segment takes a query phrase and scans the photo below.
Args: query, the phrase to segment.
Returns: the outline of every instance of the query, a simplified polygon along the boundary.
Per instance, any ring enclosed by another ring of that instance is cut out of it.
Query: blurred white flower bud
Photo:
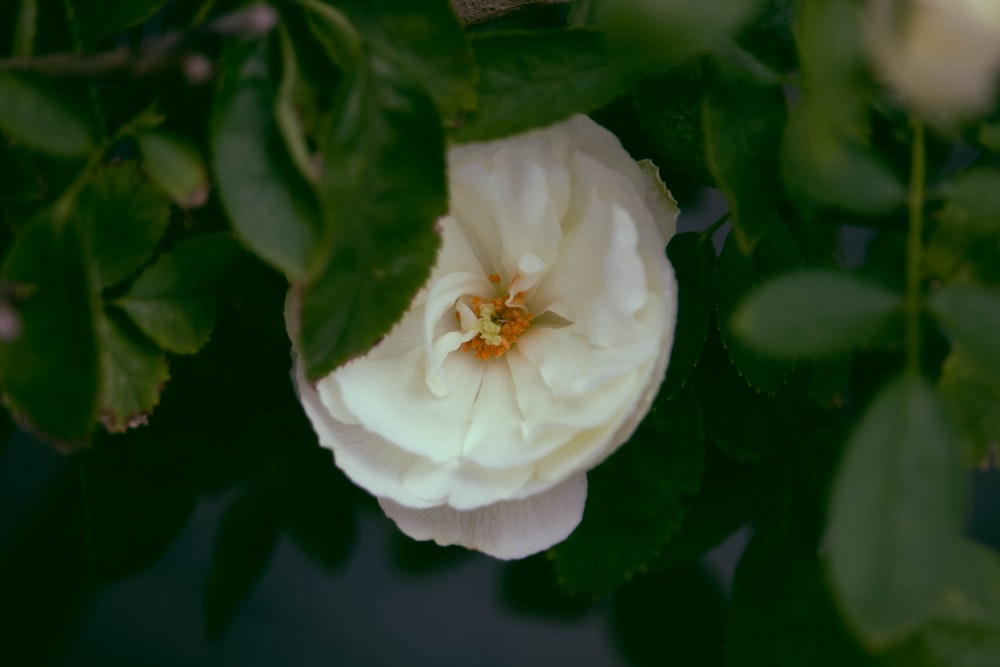
[[[870,0],[867,15],[866,36],[875,73],[908,105],[931,121],[946,124],[983,113],[994,103],[997,78],[1000,73],[1000,0]]]

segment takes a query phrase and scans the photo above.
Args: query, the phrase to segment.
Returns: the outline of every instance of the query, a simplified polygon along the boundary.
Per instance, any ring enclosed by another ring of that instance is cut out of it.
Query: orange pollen
[[[529,328],[533,317],[524,307],[524,292],[511,293],[509,287],[506,295],[487,300],[476,296],[470,297],[470,306],[475,315],[488,327],[497,332],[485,337],[482,330],[477,336],[461,345],[461,351],[471,351],[477,359],[486,360],[500,357],[510,349],[522,333]],[[496,284],[501,280],[498,274],[491,274],[489,278],[490,282]],[[510,281],[512,287],[520,276],[516,276]],[[456,311],[456,319],[461,319]]]

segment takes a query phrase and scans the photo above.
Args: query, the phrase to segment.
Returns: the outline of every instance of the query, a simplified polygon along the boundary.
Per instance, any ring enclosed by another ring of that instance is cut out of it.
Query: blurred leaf
[[[409,69],[413,79],[419,81],[430,94],[447,125],[454,125],[464,113],[473,111],[477,105],[475,84],[476,76],[475,62],[463,29],[455,15],[449,0],[425,0],[418,4],[408,0],[380,0],[373,2],[360,3],[336,0],[333,4],[342,9],[358,30],[371,51],[399,66]]]
[[[181,243],[164,254],[138,277],[126,294],[114,302],[129,314],[141,330],[162,348],[180,354],[193,354],[209,340],[223,296],[225,283],[238,258],[239,246],[233,239],[225,236],[202,236]]]
[[[20,335],[0,345],[0,377],[14,413],[27,419],[50,438],[71,442],[84,440],[96,418],[99,374],[95,321],[96,309],[83,247],[77,228],[71,223],[60,223],[43,216],[25,228],[16,239],[3,265],[2,278],[14,284],[21,297],[14,304],[20,323]]]
[[[702,239],[699,232],[685,232],[675,235],[669,242],[667,253],[674,269],[678,284],[679,302],[673,345],[666,378],[662,390],[667,397],[671,396],[684,385],[690,372],[697,364],[709,331],[714,303],[714,280],[716,256],[710,239]]]
[[[291,32],[294,28],[279,24],[282,58],[281,81],[276,95],[274,111],[276,124],[295,167],[306,180],[315,183],[319,180],[319,164],[313,157],[310,151],[306,134],[306,118],[313,100],[306,102],[301,101],[302,92],[307,86],[300,72],[297,52],[295,48],[304,49],[312,41],[309,36]],[[293,14],[292,21],[296,20]]]
[[[864,111],[867,76],[860,10],[857,4],[840,0],[812,0],[797,5],[795,32],[801,68],[807,81],[804,86],[822,114],[836,125],[854,120]]]
[[[925,269],[931,278],[944,284],[958,284],[972,282],[1000,286],[1000,234],[976,230],[973,225],[951,224],[942,220],[941,224],[933,225],[923,255]]]
[[[896,652],[894,665],[918,664],[933,667],[993,667],[1000,658],[1000,560],[997,553],[967,538],[958,544],[959,548],[951,574],[951,578],[934,621],[927,625],[918,637]]]
[[[886,385],[865,413],[850,440],[834,484],[828,535],[832,582],[845,616],[869,646],[882,648],[910,634],[930,616],[943,591],[953,561],[963,508],[963,478],[956,440],[949,419],[933,388],[921,378],[908,376]]]
[[[719,584],[700,567],[695,566],[672,572],[646,575],[629,582],[612,596],[610,622],[614,639],[630,665],[641,667],[661,667],[668,660],[669,664],[720,667],[724,664],[723,647],[724,641],[725,601]]]
[[[145,428],[120,436],[99,436],[93,447],[78,453],[79,474],[86,520],[88,554],[96,577],[105,580],[115,580],[132,576],[153,564],[181,533],[187,524],[200,496],[198,471],[191,463],[189,452],[206,444],[199,439],[195,446],[191,438],[153,437]]]
[[[32,56],[34,49],[34,45],[37,29],[38,0],[19,0],[16,12],[16,20],[14,27],[12,56]],[[0,46],[0,53],[4,53],[5,49]],[[11,5],[11,11],[15,11]]]
[[[100,288],[111,287],[131,276],[153,255],[168,225],[170,215],[169,200],[148,183],[139,172],[135,162],[99,169],[79,198],[73,212],[88,240],[90,253],[95,266]]]
[[[749,345],[772,356],[789,358],[833,355],[850,351],[857,346],[867,342],[894,323],[901,310],[902,297],[880,287],[863,282],[845,273],[824,269],[810,269],[784,275],[766,282],[747,297],[733,315],[733,329]]]
[[[94,150],[96,142],[95,134],[86,110],[73,98],[62,93],[49,83],[31,76],[0,70],[0,97],[4,102],[0,106],[0,128],[13,139],[44,152],[61,156],[82,156]]]
[[[588,498],[582,522],[565,541],[553,548],[560,582],[572,591],[603,594],[642,569],[651,561],[678,527],[684,511],[684,497],[697,491],[700,485],[704,457],[702,427],[699,408],[690,391],[685,391],[664,402],[661,396],[631,439],[609,459],[588,474]]]
[[[772,71],[782,73],[799,69],[793,30],[793,22],[800,5],[797,0],[758,0],[754,5],[755,12],[736,35],[736,42]]]
[[[430,273],[441,240],[435,229],[436,220],[448,211],[443,132],[434,104],[408,73],[388,62],[375,58],[354,62],[349,69],[322,152],[324,161],[322,188],[323,200],[338,233],[338,240],[323,272],[314,280],[301,286],[301,327],[296,344],[310,378],[322,377],[350,358],[364,354],[399,320]],[[317,34],[329,41],[349,44],[358,37],[347,26],[323,14],[313,14]]]
[[[219,83],[212,115],[212,149],[219,191],[234,228],[244,237],[253,251],[294,278],[303,278],[316,272],[329,250],[329,230],[325,229],[315,191],[295,168],[272,114],[277,89],[276,74],[267,39],[230,43],[219,70]]]
[[[255,589],[267,571],[279,542],[280,527],[272,502],[247,492],[229,503],[219,523],[204,591],[203,608],[206,633],[211,640],[217,641],[222,638],[242,605]]]
[[[627,53],[642,53],[658,59],[679,60],[715,48],[724,43],[751,15],[757,0],[593,0],[595,21],[609,28],[616,47]]]
[[[828,109],[820,106],[819,97],[806,100],[793,111],[785,128],[781,149],[782,174],[785,182],[802,207],[828,206],[863,215],[884,214],[903,207],[906,200],[906,189],[887,166],[861,140],[829,118]]]
[[[960,227],[977,234],[994,234],[1000,231],[1000,170],[992,167],[978,167],[957,176],[943,186],[941,190],[945,204],[938,216],[942,225]]]
[[[1000,443],[1000,378],[983,371],[981,367],[960,350],[953,352],[945,361],[938,383],[938,389],[956,424],[959,428],[962,440],[965,445],[964,455],[966,466],[973,467],[980,465],[986,458],[989,446],[994,443]]]
[[[785,384],[792,366],[790,362],[777,360],[762,355],[748,348],[732,329],[733,315],[748,293],[771,277],[782,274],[801,267],[802,261],[797,249],[789,238],[775,233],[758,243],[753,253],[748,256],[741,252],[733,235],[727,237],[718,261],[716,315],[721,337],[729,356],[742,376],[754,389],[773,394]]]
[[[992,629],[995,634],[1000,635],[1000,555],[991,549],[965,537],[959,543],[956,558],[950,569],[949,581],[937,613],[938,621]]]
[[[161,131],[147,131],[137,133],[136,137],[143,160],[143,165],[152,181],[182,206],[195,208],[205,202],[208,195],[207,171],[197,148],[189,139]]]
[[[479,70],[479,109],[451,134],[454,139],[461,142],[490,140],[555,123],[577,113],[586,113],[606,104],[628,89],[638,74],[634,66],[614,60],[608,55],[603,33],[583,27],[545,30],[494,32],[472,36],[471,44]]]
[[[782,131],[788,113],[785,98],[781,87],[756,85],[721,67],[713,67],[708,70],[702,115],[709,166],[716,182],[725,194],[732,213],[734,235],[741,251],[748,254],[766,231],[778,221],[777,200],[781,190],[780,185],[778,156]]]
[[[995,377],[1000,378],[1000,289],[971,285],[955,285],[942,288],[930,297],[930,307],[951,339],[955,347],[962,349],[969,358]]]
[[[145,22],[167,3],[167,0],[71,0],[74,15],[77,21],[85,50],[91,50],[103,37],[113,37],[121,33],[131,26]]]
[[[702,124],[703,79],[699,68],[679,66],[650,74],[642,78],[633,89],[634,100],[642,127],[649,139],[664,159],[660,165],[664,169],[674,168],[689,172],[702,183],[711,184],[712,178],[706,162],[705,139]]]
[[[100,345],[101,388],[99,402],[101,420],[110,432],[124,432],[127,428],[144,422],[145,418],[159,402],[160,395],[169,377],[169,369],[165,354],[123,317],[116,317],[115,312],[105,312],[97,319]]]

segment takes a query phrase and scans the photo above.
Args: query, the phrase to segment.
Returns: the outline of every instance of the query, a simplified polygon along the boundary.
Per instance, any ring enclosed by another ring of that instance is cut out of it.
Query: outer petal
[[[548,548],[564,540],[581,521],[587,490],[585,474],[578,474],[542,493],[518,500],[497,502],[489,506],[469,511],[461,511],[445,506],[421,510],[405,507],[385,498],[378,499],[382,508],[404,533],[417,540],[432,539],[440,545],[458,544],[506,560],[525,557]]]

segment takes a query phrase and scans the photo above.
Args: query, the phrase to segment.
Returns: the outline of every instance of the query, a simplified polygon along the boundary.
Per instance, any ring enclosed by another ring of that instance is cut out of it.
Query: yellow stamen
[[[500,357],[508,351],[523,332],[529,328],[533,316],[524,309],[524,292],[519,292],[512,294],[509,287],[506,295],[487,300],[477,297],[470,297],[470,307],[478,319],[470,330],[478,332],[478,336],[462,344],[460,350],[473,352],[478,359],[485,360]],[[488,277],[492,283],[497,284],[500,280],[499,274],[492,274]],[[516,276],[511,280],[510,287],[514,286],[520,277]]]

